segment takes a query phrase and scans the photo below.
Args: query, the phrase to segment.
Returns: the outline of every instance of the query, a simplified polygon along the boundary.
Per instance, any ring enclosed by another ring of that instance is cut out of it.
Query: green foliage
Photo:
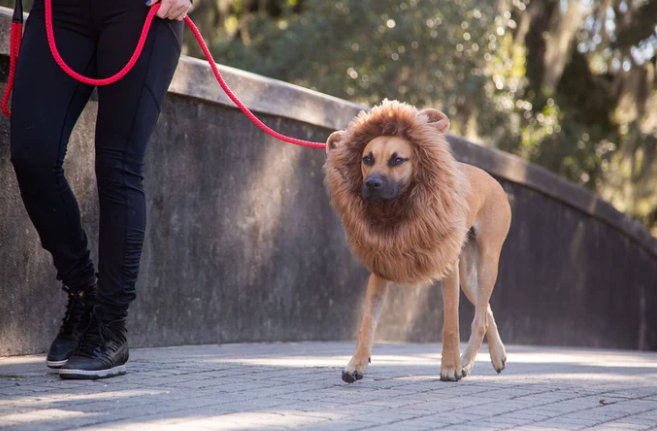
[[[242,39],[226,40],[214,46],[214,51],[229,64],[274,77],[302,84],[336,96],[367,103],[377,103],[384,97],[400,98],[417,105],[433,104],[440,100],[447,106],[458,106],[458,97],[478,97],[485,101],[481,90],[488,80],[484,75],[482,67],[495,47],[494,16],[490,7],[479,6],[472,0],[437,1],[433,0],[416,1],[380,0],[345,1],[328,2],[320,0],[307,0],[301,13],[282,16],[276,21],[260,14],[250,22],[250,42],[247,46]]]

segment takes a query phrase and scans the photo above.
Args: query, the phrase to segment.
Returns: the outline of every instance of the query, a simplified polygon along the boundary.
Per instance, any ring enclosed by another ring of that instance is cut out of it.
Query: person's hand
[[[146,5],[149,6],[154,6],[155,4],[162,3],[160,8],[155,15],[163,19],[168,19],[182,21],[186,16],[192,5],[191,0],[147,0]]]

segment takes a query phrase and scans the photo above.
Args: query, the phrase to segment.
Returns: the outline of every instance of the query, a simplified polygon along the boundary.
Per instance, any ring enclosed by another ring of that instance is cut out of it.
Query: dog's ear
[[[449,120],[445,114],[438,110],[429,108],[424,110],[419,113],[419,115],[428,117],[428,123],[442,133],[446,133],[449,128],[450,123]]]
[[[344,131],[336,131],[331,134],[327,140],[326,145],[326,152],[327,154],[333,150],[335,150],[339,145],[344,133]]]

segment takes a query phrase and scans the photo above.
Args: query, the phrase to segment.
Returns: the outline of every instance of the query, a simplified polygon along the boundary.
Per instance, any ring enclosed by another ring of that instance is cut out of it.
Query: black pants
[[[129,303],[136,297],[135,287],[145,229],[146,211],[142,172],[146,145],[157,121],[162,103],[178,62],[181,50],[183,23],[155,18],[141,57],[131,72],[123,79],[111,85],[98,88],[98,111],[95,135],[95,167],[100,207],[100,222],[98,284],[101,315],[111,318],[125,317]],[[26,209],[39,234],[43,247],[51,253],[60,280],[73,291],[81,290],[95,279],[95,270],[81,223],[78,204],[66,180],[62,166],[72,128],[92,93],[94,87],[77,82],[62,71],[51,56],[46,36],[43,0],[35,0],[26,27],[18,63],[12,105],[11,130],[11,156]],[[134,51],[148,10],[143,0],[52,0],[55,38],[62,58],[75,70],[87,76],[103,78],[114,74],[124,66]]]

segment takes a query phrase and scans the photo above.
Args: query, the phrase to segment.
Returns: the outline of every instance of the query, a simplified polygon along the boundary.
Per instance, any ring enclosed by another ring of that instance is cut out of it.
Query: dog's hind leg
[[[460,258],[460,283],[465,295],[472,304],[476,306],[478,288],[477,273],[477,245],[473,230],[471,231],[467,242],[464,246]],[[504,369],[506,360],[506,354],[504,345],[499,334],[492,310],[489,303],[487,311],[487,318],[488,328],[486,333],[491,361],[494,368],[498,373]],[[463,370],[465,375],[470,374],[474,365],[474,361],[468,362],[462,357]]]
[[[491,362],[495,370],[499,373],[505,368],[507,358],[505,348],[498,331],[498,330],[490,304],[488,307],[487,315],[489,327],[487,332],[487,336],[489,351]]]
[[[487,197],[478,214],[474,224],[474,230],[476,246],[476,259],[475,263],[476,273],[476,285],[474,291],[475,316],[473,320],[471,336],[462,357],[463,375],[467,375],[472,369],[477,354],[483,341],[484,336],[491,325],[495,325],[489,303],[490,298],[497,279],[500,254],[510,226],[511,218],[511,210],[504,192],[498,183],[489,192]],[[505,358],[503,350],[493,342],[492,353],[495,357],[493,362],[499,372],[504,367]],[[498,334],[493,340],[500,339]]]
[[[364,309],[364,314],[358,338],[356,350],[352,358],[347,366],[342,373],[342,380],[348,383],[352,383],[363,378],[366,369],[371,360],[371,353],[376,327],[384,305],[388,287],[388,281],[371,273],[368,283]]]

